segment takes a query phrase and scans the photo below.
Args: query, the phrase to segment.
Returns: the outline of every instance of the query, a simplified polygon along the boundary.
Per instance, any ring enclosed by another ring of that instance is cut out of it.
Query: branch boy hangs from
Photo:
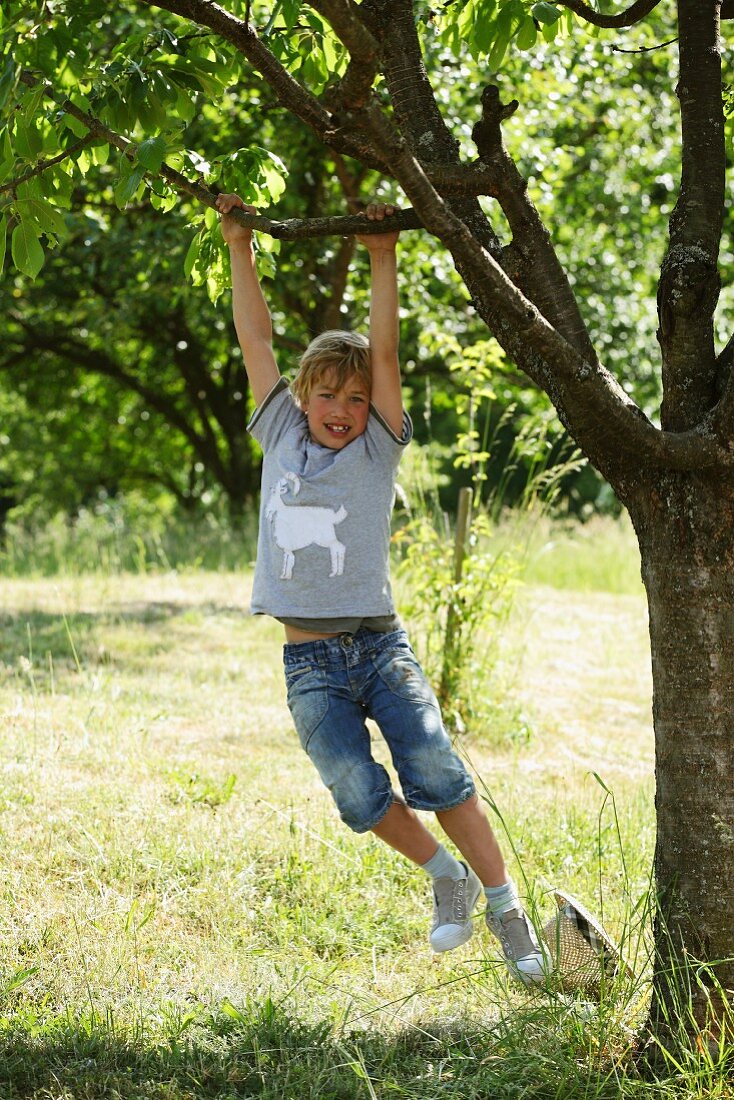
[[[254,213],[236,194],[217,197],[223,235],[231,254],[234,320],[256,406],[248,428],[263,448],[261,515],[251,612],[275,616],[285,627],[284,663],[289,708],[302,745],[334,799],[344,823],[357,833],[371,831],[424,870],[433,880],[433,918],[429,941],[435,952],[454,949],[472,936],[472,911],[484,891],[487,927],[499,940],[510,971],[526,983],[544,979],[547,959],[525,914],[472,781],[444,729],[438,704],[396,615],[390,587],[388,552],[397,467],[413,430],[402,403],[398,347],[397,232],[387,229],[394,208],[372,202],[365,211],[371,220],[386,220],[386,232],[357,238],[369,252],[372,281],[368,337],[345,331],[324,331],[305,350],[291,391],[280,374],[273,354],[271,318],[257,277],[251,232],[227,215],[236,207]],[[372,758],[367,718],[375,720],[389,748],[403,794],[394,792],[387,771]],[[431,811],[465,859],[461,863],[428,831],[415,810]]]

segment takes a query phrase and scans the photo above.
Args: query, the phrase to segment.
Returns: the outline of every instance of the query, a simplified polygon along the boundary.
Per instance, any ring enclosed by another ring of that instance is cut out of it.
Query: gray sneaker
[[[482,891],[482,887],[479,879],[470,868],[463,864],[467,872],[466,877],[456,880],[446,877],[433,880],[433,921],[430,936],[431,947],[436,952],[444,952],[455,948],[467,942],[473,933],[471,914]]]
[[[485,917],[488,928],[499,941],[509,970],[526,985],[546,980],[550,972],[550,961],[546,951],[539,943],[532,925],[522,908],[513,908],[500,915],[492,915],[488,908]]]

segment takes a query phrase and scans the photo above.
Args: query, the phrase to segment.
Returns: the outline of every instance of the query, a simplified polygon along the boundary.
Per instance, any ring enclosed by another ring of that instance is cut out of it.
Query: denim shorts
[[[453,748],[442,721],[437,700],[402,630],[379,634],[362,628],[355,634],[344,633],[329,639],[284,645],[284,663],[289,707],[300,741],[335,800],[343,821],[355,832],[366,832],[378,824],[394,800],[400,800],[393,790],[386,769],[372,758],[370,734],[364,720],[372,718],[386,740],[406,804],[418,810],[443,811],[456,807],[474,794],[474,783]]]

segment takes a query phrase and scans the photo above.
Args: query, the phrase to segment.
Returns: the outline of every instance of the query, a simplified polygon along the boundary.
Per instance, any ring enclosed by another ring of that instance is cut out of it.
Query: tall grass
[[[5,525],[0,542],[0,575],[9,577],[160,572],[175,569],[240,570],[249,566],[254,559],[257,539],[257,514],[253,508],[236,521],[222,512],[186,515],[172,511],[170,505],[133,496],[104,499],[72,516],[61,513],[42,521],[32,518],[11,520]]]
[[[528,528],[527,546],[523,576],[527,584],[545,584],[557,589],[590,592],[602,591],[622,595],[641,595],[643,591],[640,570],[639,550],[631,523],[625,513],[621,517],[597,516],[583,523],[576,520],[553,519],[547,516],[538,517]]]
[[[727,1095],[727,1079],[718,1061],[705,1067],[694,1051],[645,1078],[638,1065],[649,979],[649,873],[654,831],[650,767],[638,768],[649,747],[634,725],[605,723],[602,744],[581,709],[567,725],[550,692],[606,695],[609,639],[618,634],[614,597],[590,593],[566,599],[564,629],[598,615],[604,636],[587,635],[583,663],[560,667],[554,603],[537,590],[535,636],[550,647],[533,649],[533,675],[523,682],[544,701],[531,743],[498,749],[471,738],[460,739],[518,880],[543,923],[554,910],[549,887],[560,884],[600,912],[636,974],[610,985],[596,1003],[554,989],[527,992],[513,985],[479,916],[471,943],[448,956],[432,956],[426,944],[430,910],[426,880],[395,853],[342,827],[294,737],[283,701],[276,624],[246,617],[249,573],[168,572],[4,579],[0,675],[0,826],[4,855],[0,1031],[0,1095],[5,1100],[189,1100],[369,1098],[589,1098]],[[625,619],[620,660],[636,672],[645,648],[644,623]],[[599,783],[581,756],[591,746]]]

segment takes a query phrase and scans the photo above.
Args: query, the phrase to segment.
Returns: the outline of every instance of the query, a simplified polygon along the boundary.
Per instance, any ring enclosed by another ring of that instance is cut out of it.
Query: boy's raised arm
[[[399,327],[396,247],[399,231],[390,231],[380,234],[357,236],[369,253],[371,270],[370,341],[372,376],[371,400],[375,407],[396,435],[401,436],[403,423],[403,408],[399,359]],[[379,203],[370,203],[365,212],[371,220],[389,219],[394,210],[392,206]]]
[[[255,403],[259,406],[280,377],[272,346],[272,325],[270,313],[262,292],[257,274],[251,231],[227,216],[235,206],[253,214],[255,209],[245,204],[236,194],[221,194],[216,199],[217,210],[223,215],[221,225],[223,237],[229,248],[232,272],[233,316],[237,334]]]

